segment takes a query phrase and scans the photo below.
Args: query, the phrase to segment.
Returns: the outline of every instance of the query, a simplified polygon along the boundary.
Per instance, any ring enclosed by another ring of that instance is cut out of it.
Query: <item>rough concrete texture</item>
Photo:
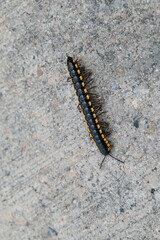
[[[130,0],[126,1],[112,0],[70,0],[66,1],[32,0],[24,1],[16,0],[0,2],[0,63],[1,135],[0,202],[0,240],[7,240],[102,240],[156,240],[160,239],[160,173],[159,168],[160,138],[159,75],[159,65],[158,44],[159,40],[158,23],[160,10],[158,4],[159,0]],[[104,102],[103,110],[107,112],[104,120],[109,121],[112,132],[109,138],[113,145],[112,154],[125,161],[124,165],[111,158],[107,157],[102,169],[98,168],[103,157],[90,139],[82,116],[77,109],[77,101],[70,83],[67,82],[66,53],[82,59],[84,64],[94,72],[95,85]]]

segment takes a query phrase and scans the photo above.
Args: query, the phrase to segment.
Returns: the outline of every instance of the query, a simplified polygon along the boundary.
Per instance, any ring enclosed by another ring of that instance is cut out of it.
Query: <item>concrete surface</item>
[[[118,240],[122,239],[137,240],[160,240],[160,173],[159,169],[160,139],[159,75],[159,57],[158,53],[159,33],[158,27],[160,10],[157,1],[145,0],[140,1],[98,0],[72,0],[64,1],[34,0],[22,1],[18,0],[8,1],[1,0],[0,5],[0,61],[1,137],[0,198],[0,240],[7,240],[52,240]],[[83,118],[77,109],[77,100],[71,85],[67,82],[66,53],[72,56],[81,58],[86,66],[93,70],[95,82],[104,101],[104,109],[107,113],[105,118],[109,123],[113,133],[109,138],[113,144],[112,155],[126,161],[124,165],[107,156],[102,169],[98,168],[103,157],[98,150],[90,140]]]

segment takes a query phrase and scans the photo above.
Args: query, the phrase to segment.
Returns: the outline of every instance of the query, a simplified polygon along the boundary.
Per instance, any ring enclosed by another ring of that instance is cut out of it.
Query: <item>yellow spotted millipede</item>
[[[90,92],[91,88],[87,88],[88,83],[92,81],[93,80],[91,77],[91,72],[84,69],[84,67],[80,67],[79,62],[78,60],[74,60],[73,58],[68,56],[67,59],[67,65],[69,73],[69,79],[71,79],[77,94],[79,102],[79,107],[81,108],[84,115],[85,116],[85,120],[88,126],[88,131],[89,129],[91,139],[95,142],[100,152],[105,156],[102,161],[100,165],[100,169],[101,168],[106,156],[109,155],[118,161],[122,163],[124,163],[124,162],[114,157],[110,154],[111,147],[109,142],[105,136],[110,134],[104,130],[104,126],[106,126],[106,122],[100,122],[97,115],[101,109],[101,103],[96,99],[97,95]]]

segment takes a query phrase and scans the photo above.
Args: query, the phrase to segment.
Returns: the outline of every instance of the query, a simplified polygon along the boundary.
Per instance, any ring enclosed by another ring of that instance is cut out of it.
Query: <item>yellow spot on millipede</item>
[[[102,130],[100,129],[99,128],[99,133],[102,134]]]
[[[80,70],[78,68],[77,73],[80,74]]]
[[[84,93],[87,93],[87,89],[85,87],[84,89]]]
[[[83,119],[86,123],[86,119],[84,118]],[[82,113],[84,116],[83,112]]]
[[[93,141],[93,138],[91,134],[89,134],[90,137]]]
[[[105,137],[103,133],[101,136],[104,140]]]
[[[89,97],[90,98],[88,94],[86,96],[87,101],[88,99],[89,101]]]
[[[96,118],[96,114],[94,113],[93,112],[93,117]]]
[[[75,67],[78,68],[78,64],[75,64]]]
[[[73,58],[73,63],[75,63],[75,60]]]
[[[83,81],[82,84],[83,88],[85,85],[85,83]]]
[[[94,108],[91,108],[91,112],[94,112]]]
[[[78,78],[81,80],[83,80],[83,77],[81,76]]]
[[[108,143],[108,141],[105,137],[104,139],[105,143]]]
[[[108,148],[110,148],[110,144],[108,142],[107,144]]]
[[[97,123],[97,128],[100,129],[100,125],[98,124]]]
[[[98,119],[95,119],[95,123],[97,124],[98,123]]]
[[[91,101],[89,101],[88,104],[90,107],[92,105]]]

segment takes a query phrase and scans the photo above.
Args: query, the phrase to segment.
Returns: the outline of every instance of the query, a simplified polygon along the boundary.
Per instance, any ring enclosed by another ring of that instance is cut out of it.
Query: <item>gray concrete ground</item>
[[[42,240],[118,240],[122,239],[137,240],[160,240],[160,177],[159,173],[160,135],[159,78],[159,58],[158,51],[159,36],[158,25],[160,12],[157,0],[128,1],[110,0],[76,0],[60,1],[38,0],[19,1],[21,0],[5,1],[1,0],[0,5],[0,77],[1,85],[0,92],[1,120],[0,125],[1,131],[0,206],[0,240],[29,240],[33,239]],[[107,156],[102,169],[98,168],[103,157],[98,150],[90,140],[82,115],[77,111],[77,101],[70,83],[67,82],[66,53],[72,56],[81,58],[86,66],[94,72],[94,80],[104,101],[104,109],[107,113],[104,120],[109,121],[112,134],[109,138],[113,144],[112,155],[126,161],[122,164]]]

